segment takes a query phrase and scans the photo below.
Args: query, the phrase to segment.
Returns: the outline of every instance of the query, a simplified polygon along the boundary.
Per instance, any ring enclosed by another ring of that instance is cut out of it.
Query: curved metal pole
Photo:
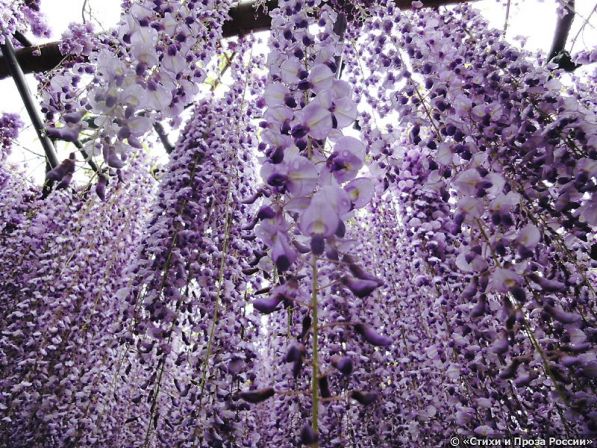
[[[22,70],[18,63],[13,46],[8,37],[6,37],[5,42],[0,48],[7,64],[9,72],[15,82],[18,91],[22,99],[35,130],[39,138],[45,153],[50,170],[59,164],[54,147],[52,142],[46,134],[43,123],[28,87]]]

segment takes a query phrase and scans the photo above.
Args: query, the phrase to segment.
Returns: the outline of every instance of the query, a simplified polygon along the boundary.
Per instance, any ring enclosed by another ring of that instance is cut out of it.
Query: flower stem
[[[226,268],[226,261],[228,256],[230,236],[231,212],[231,183],[229,183],[227,200],[227,204],[225,219],[225,235],[220,258],[220,263],[214,311],[205,358],[203,364],[203,371],[200,386],[200,399],[202,402],[203,394],[209,374],[209,360],[212,351],[216,328],[218,323],[224,279]]]
[[[318,387],[318,372],[319,368],[318,357],[318,300],[317,296],[318,290],[318,280],[317,257],[313,255],[312,260],[312,317],[313,339],[312,373],[312,428],[317,434],[318,430],[318,408],[319,404]],[[318,442],[312,446],[319,447]]]

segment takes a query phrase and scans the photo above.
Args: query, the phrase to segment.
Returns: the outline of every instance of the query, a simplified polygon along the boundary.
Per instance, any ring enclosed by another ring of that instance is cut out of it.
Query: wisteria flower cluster
[[[50,128],[48,132],[52,137],[71,142],[78,140],[81,131],[86,130],[85,149],[90,155],[101,155],[108,167],[121,168],[131,149],[142,147],[143,139],[157,121],[169,119],[176,125],[180,123],[180,115],[198,92],[198,84],[206,78],[205,68],[221,35],[221,27],[233,2],[227,1],[191,1],[181,7],[178,2],[165,2],[157,0],[129,4],[116,29],[111,34],[100,39],[92,36],[90,27],[76,26],[70,28],[61,51],[75,50],[74,55],[85,56],[91,63],[76,62],[69,71],[62,71],[46,83],[50,88],[45,92],[46,102],[45,111],[49,118],[61,122],[60,126]],[[81,78],[87,74],[93,77],[81,87]]]
[[[483,436],[529,427],[536,431],[545,431],[546,420],[537,416],[513,419],[507,416],[527,402],[550,413],[549,424],[564,431],[574,427],[579,434],[592,431],[591,402],[588,381],[595,362],[589,345],[575,346],[590,333],[593,324],[584,306],[594,298],[591,271],[589,229],[594,227],[591,214],[594,184],[580,186],[576,178],[592,177],[594,144],[586,138],[594,133],[594,114],[573,99],[559,96],[560,85],[547,70],[532,67],[525,59],[525,55],[500,41],[497,34],[473,32],[487,27],[471,9],[461,9],[443,15],[426,13],[412,19],[392,9],[371,24],[366,45],[376,48],[365,64],[353,64],[353,76],[363,76],[361,66],[376,67],[383,75],[370,78],[364,99],[384,115],[396,110],[406,131],[401,132],[388,122],[385,134],[374,127],[380,117],[368,116],[362,127],[375,150],[376,168],[386,188],[397,191],[409,240],[421,260],[414,266],[424,271],[415,278],[419,286],[431,286],[433,295],[427,325],[436,320],[431,310],[444,322],[448,354],[440,358],[438,374],[463,382],[449,391],[452,396],[464,385],[463,396],[470,396],[480,378],[492,391],[486,405],[508,407],[502,421],[480,415],[475,404],[462,401],[454,410],[457,424]],[[540,382],[548,384],[557,402],[528,389]],[[553,326],[580,337],[573,344],[559,342]],[[498,403],[514,393],[519,403]],[[565,356],[572,356],[578,363],[561,365]],[[562,126],[553,116],[568,116]],[[455,366],[460,355],[468,366]],[[562,212],[568,216],[565,223],[558,219]],[[427,426],[434,421],[420,416]],[[487,54],[480,49],[496,47]]]
[[[10,37],[16,32],[25,33],[29,31],[35,36],[44,37],[48,37],[50,33],[45,17],[40,10],[40,0],[2,0],[0,3],[0,44],[4,44],[6,37]]]
[[[4,160],[11,150],[13,143],[19,135],[19,132],[24,125],[19,115],[12,113],[5,113],[0,116],[0,160]]]
[[[251,254],[251,246],[243,237],[241,219],[250,209],[240,198],[254,194],[250,180],[254,177],[250,150],[255,141],[242,133],[253,126],[249,121],[252,113],[248,103],[238,108],[232,99],[247,96],[253,60],[248,67],[243,67],[246,59],[242,58],[233,65],[235,85],[221,99],[207,99],[196,106],[192,120],[188,123],[167,167],[139,257],[131,271],[132,281],[116,295],[124,299],[121,322],[116,330],[122,343],[124,382],[120,384],[122,395],[118,402],[126,420],[119,437],[143,439],[147,445],[154,438],[164,445],[174,445],[195,440],[198,446],[209,446],[223,440],[233,441],[244,438],[248,428],[240,426],[237,383],[247,380],[248,370],[256,356],[252,341],[256,326],[246,314],[247,260]],[[178,432],[170,432],[171,425],[178,425]]]
[[[597,432],[595,291],[597,260],[597,93],[595,73],[570,74],[510,44],[468,4],[430,9],[418,1],[400,9],[394,2],[299,0],[257,1],[258,10],[226,0],[124,0],[121,20],[115,29],[98,34],[91,25],[70,25],[59,47],[68,57],[51,73],[37,75],[48,136],[72,143],[76,149],[57,166],[47,170],[45,186],[36,185],[7,158],[23,124],[15,114],[0,117],[0,446],[21,448],[116,447],[248,448],[309,446],[313,448],[447,446],[450,437],[594,439]],[[258,35],[223,40],[225,25],[247,13],[246,27],[270,27],[266,53]],[[163,166],[148,157],[149,131],[156,126],[170,159]],[[24,24],[24,15],[8,4],[0,26],[10,36]],[[170,146],[161,121],[175,128],[184,122],[176,143]],[[75,152],[81,151],[92,174],[85,176]],[[591,65],[594,49],[586,49],[577,57]],[[38,12],[38,1],[25,6]]]
[[[102,430],[98,422],[109,398],[105,388],[110,380],[110,365],[116,361],[114,352],[109,348],[112,337],[107,330],[117,315],[118,307],[111,297],[127,281],[125,270],[142,234],[147,207],[146,194],[151,193],[153,182],[142,158],[135,158],[106,203],[93,195],[73,194],[72,190],[60,190],[43,199],[38,192],[13,179],[12,195],[21,202],[2,201],[3,226],[2,230],[3,284],[0,300],[2,305],[2,331],[0,339],[0,362],[3,371],[0,386],[1,429],[3,442],[10,446],[62,446],[96,438]],[[17,185],[22,192],[15,196]]]
[[[284,362],[291,363],[296,384],[290,386],[284,378],[273,379],[283,388],[297,388],[304,377],[301,373],[302,365],[311,357],[311,423],[305,423],[299,437],[303,444],[314,444],[319,440],[319,399],[333,399],[330,387],[331,378],[320,365],[320,358],[348,376],[353,372],[353,359],[341,354],[342,350],[319,347],[322,341],[335,338],[332,334],[320,333],[319,326],[338,325],[349,329],[353,340],[362,338],[366,343],[382,348],[391,344],[391,339],[378,333],[374,327],[358,318],[359,313],[345,314],[318,297],[323,290],[319,285],[324,281],[341,285],[342,292],[331,290],[361,300],[372,294],[383,282],[363,269],[353,257],[354,245],[346,236],[348,219],[368,204],[373,194],[373,181],[359,173],[365,164],[367,148],[358,138],[344,134],[343,130],[354,123],[357,113],[351,85],[339,77],[342,49],[342,29],[346,24],[346,16],[337,14],[328,6],[316,1],[307,2],[282,1],[272,13],[272,50],[268,58],[269,73],[262,102],[265,108],[261,125],[263,131],[259,149],[265,154],[261,172],[265,185],[252,201],[260,195],[268,197],[262,204],[251,225],[255,225],[255,234],[269,249],[268,254],[279,281],[273,282],[269,296],[253,301],[253,307],[262,314],[271,314],[282,305],[287,311],[290,325],[293,321],[293,309],[298,307],[302,317],[302,328],[297,340],[288,347]],[[338,399],[352,398],[365,406],[376,400],[377,394],[352,389]],[[262,389],[247,395],[247,401],[260,402],[274,395],[274,389]],[[310,281],[310,299],[299,279],[306,276]],[[309,355],[304,339],[309,335],[311,339],[311,350]],[[310,308],[304,313],[300,306]],[[273,316],[273,328],[278,327]],[[285,402],[284,397],[275,400]]]

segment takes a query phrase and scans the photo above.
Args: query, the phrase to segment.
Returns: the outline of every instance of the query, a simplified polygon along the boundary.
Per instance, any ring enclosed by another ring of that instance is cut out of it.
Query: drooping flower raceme
[[[175,125],[180,124],[180,115],[198,92],[198,84],[206,78],[206,67],[215,50],[231,1],[192,1],[182,6],[178,2],[149,0],[131,4],[125,11],[118,26],[109,36],[91,37],[92,45],[81,41],[80,36],[89,36],[89,28],[72,27],[68,38],[71,43],[64,50],[76,49],[77,53],[86,56],[92,64],[81,62],[73,64],[71,71],[61,73],[51,79],[52,89],[46,94],[48,105],[44,108],[51,118],[62,123],[57,129],[49,129],[52,135],[72,142],[85,130],[84,149],[91,155],[101,155],[109,167],[121,168],[132,147],[140,148],[143,140],[157,120],[169,119]],[[79,86],[82,76],[92,74],[92,80],[83,86]],[[82,120],[89,113],[92,120]],[[55,112],[62,113],[62,117],[53,116]]]
[[[38,187],[14,196],[19,202],[1,202],[12,208],[1,212],[7,223],[1,230],[1,243],[3,285],[0,296],[2,311],[2,334],[0,338],[0,362],[3,373],[0,388],[0,403],[3,413],[0,429],[3,441],[14,447],[43,446],[90,445],[112,431],[102,427],[104,412],[112,399],[107,387],[112,379],[113,365],[117,362],[116,353],[109,348],[116,343],[109,328],[118,317],[119,305],[110,296],[127,283],[125,270],[141,238],[153,185],[144,157],[133,158],[105,202],[88,193],[62,189],[43,199]]]
[[[25,33],[31,31],[35,36],[48,37],[50,33],[45,17],[40,10],[40,0],[0,0],[0,44],[4,44],[4,39],[8,37],[12,37],[15,32]]]
[[[21,119],[17,114],[9,113],[5,113],[0,116],[0,161],[4,160],[10,152],[13,143],[18,136],[20,130],[23,126],[23,123]]]
[[[519,400],[557,415],[570,406],[580,412],[573,418],[544,418],[528,411],[516,424],[536,430],[552,425],[575,426],[579,432],[588,430],[590,420],[587,401],[575,406],[573,397],[586,397],[584,382],[569,388],[566,376],[571,364],[561,365],[552,349],[559,339],[550,325],[564,325],[582,340],[591,323],[580,324],[584,302],[591,297],[590,275],[586,270],[589,249],[586,236],[592,223],[586,207],[592,201],[594,184],[584,184],[593,150],[590,142],[592,113],[574,100],[556,95],[559,85],[546,70],[533,68],[522,55],[493,34],[484,41],[480,34],[466,34],[473,24],[486,31],[486,25],[468,8],[444,14],[427,14],[416,21],[389,8],[387,13],[372,23],[369,33],[364,33],[374,56],[364,64],[354,64],[353,71],[360,71],[362,65],[382,70],[385,74],[369,80],[369,89],[364,90],[367,100],[385,115],[395,108],[401,121],[397,128],[388,123],[386,135],[373,128],[375,115],[361,126],[376,150],[375,160],[386,187],[395,188],[401,201],[402,217],[426,272],[419,279],[426,285],[442,277],[445,283],[437,284],[437,301],[429,310],[429,315],[439,313],[452,340],[450,350],[468,362],[457,368],[446,360],[442,362],[454,378],[458,374],[467,391],[489,388],[486,403],[503,406],[496,398],[514,393]],[[509,403],[500,422],[485,419],[474,412],[475,404],[462,404],[456,415],[462,433],[494,434],[511,423],[508,414],[521,405]],[[557,404],[530,392],[528,386],[546,380],[559,399]],[[593,361],[584,354],[573,369],[584,380]],[[555,216],[567,209],[567,244],[554,230],[563,224]],[[469,60],[489,41],[494,51],[475,61]],[[553,122],[547,111],[556,111],[569,117],[571,121]],[[571,265],[580,270],[580,275],[570,275]],[[457,26],[451,35],[445,31],[452,25]],[[507,384],[513,379],[516,392]]]
[[[256,219],[255,235],[269,248],[268,254],[279,278],[267,299],[260,298],[254,302],[254,308],[262,313],[271,314],[283,307],[287,310],[289,322],[293,322],[297,307],[302,320],[299,341],[311,333],[311,351],[302,344],[289,346],[285,361],[292,364],[292,374],[298,383],[309,379],[301,374],[303,363],[311,361],[311,422],[295,430],[304,444],[325,440],[319,434],[319,399],[328,399],[332,396],[321,363],[329,363],[328,354],[338,354],[338,348],[326,348],[322,342],[333,334],[319,334],[319,325],[335,325],[337,320],[347,318],[341,314],[327,314],[327,291],[319,298],[318,282],[344,284],[343,294],[364,298],[380,286],[381,282],[357,277],[349,269],[353,262],[345,262],[341,255],[351,252],[351,242],[345,239],[346,223],[357,210],[365,206],[373,195],[373,185],[369,178],[358,175],[364,166],[367,149],[360,139],[343,133],[355,121],[357,114],[352,87],[338,76],[342,44],[337,25],[346,19],[318,1],[307,2],[281,1],[278,9],[272,11],[272,50],[268,58],[269,77],[264,89],[261,150],[264,154],[261,175],[265,185],[262,190],[265,198]],[[354,316],[355,322],[349,322],[353,340],[384,347],[391,343],[391,339],[379,334],[367,323]],[[324,268],[325,260],[338,263],[347,274]],[[292,387],[284,377],[273,378],[281,388]],[[283,321],[275,315],[270,316],[273,332]],[[288,399],[275,397],[276,407],[287,406]],[[310,280],[310,286],[294,279],[306,275]],[[308,303],[311,309],[304,313],[299,309]],[[358,391],[352,395],[363,398]],[[326,439],[331,436],[326,427]],[[311,14],[320,17],[317,22]],[[309,269],[307,253],[311,260]]]
[[[154,440],[166,445],[212,446],[219,439],[235,440],[243,438],[250,427],[238,406],[238,382],[247,380],[256,355],[252,343],[256,327],[245,315],[245,290],[249,284],[245,272],[251,252],[251,244],[243,238],[241,220],[252,207],[241,202],[241,197],[254,194],[250,180],[254,177],[249,150],[255,142],[243,133],[253,127],[248,121],[252,114],[251,107],[237,107],[232,100],[245,95],[252,78],[250,69],[242,68],[247,59],[241,58],[232,67],[235,84],[222,98],[205,100],[197,106],[174,151],[163,180],[145,241],[132,271],[133,279],[120,293],[127,299],[122,309],[122,351],[127,354],[124,369],[127,380],[117,385],[123,392],[119,401],[124,408],[131,400],[135,405],[122,414],[120,437],[130,441],[140,438],[149,444]],[[126,387],[128,382],[138,385],[137,390]]]

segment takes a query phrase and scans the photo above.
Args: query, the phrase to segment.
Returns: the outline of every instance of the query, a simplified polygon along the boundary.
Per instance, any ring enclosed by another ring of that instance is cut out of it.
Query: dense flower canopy
[[[595,292],[597,273],[597,71],[569,74],[557,60],[546,61],[510,44],[467,3],[429,8],[431,2],[284,0],[247,5],[225,0],[123,0],[119,25],[101,33],[90,24],[72,24],[60,42],[61,64],[37,75],[39,112],[29,110],[48,157],[45,184],[37,185],[8,158],[24,122],[15,114],[0,117],[0,447],[413,447],[449,446],[450,437],[594,439],[597,433],[597,332]],[[3,59],[28,46],[23,34],[48,34],[38,1],[0,2],[0,33]],[[592,67],[596,51],[588,47],[569,62]],[[57,141],[68,146],[69,156],[54,164],[50,156]],[[249,32],[258,15],[267,19],[268,35]],[[246,25],[232,37],[229,24],[248,10]],[[560,1],[562,17],[571,13],[574,2]],[[165,165],[151,158],[158,150],[169,154]],[[23,74],[13,66],[10,71],[18,86]],[[166,132],[178,130],[178,141],[172,145]]]

